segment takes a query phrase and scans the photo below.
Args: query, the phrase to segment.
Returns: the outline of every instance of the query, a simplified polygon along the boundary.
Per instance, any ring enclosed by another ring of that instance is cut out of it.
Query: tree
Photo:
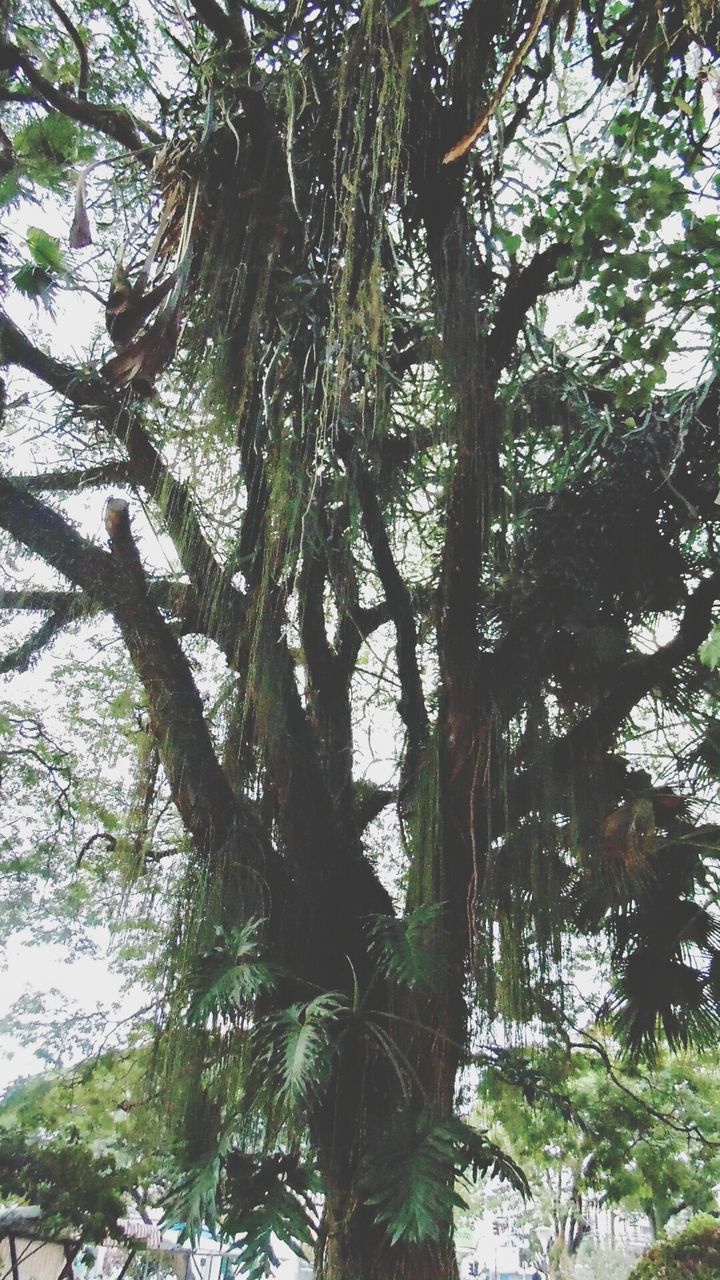
[[[267,1240],[269,1219],[301,1232],[315,1168],[324,1199],[315,1257],[321,1280],[453,1277],[454,1173],[472,1165],[522,1181],[516,1166],[454,1114],[459,1071],[474,1059],[476,1019],[552,1027],[562,1021],[561,982],[572,937],[609,938],[617,983],[607,1006],[631,1054],[704,1040],[717,1029],[718,922],[712,911],[716,827],[707,820],[718,764],[712,613],[720,588],[714,545],[718,456],[716,151],[718,6],[680,0],[426,3],[158,3],[149,14],[115,3],[31,2],[6,13],[2,49],[2,197],[9,207],[7,286],[64,316],[66,289],[80,289],[108,337],[74,361],[62,357],[62,331],[37,332],[2,314],[2,357],[14,373],[5,408],[9,444],[0,495],[11,577],[0,601],[10,620],[3,671],[21,673],[69,632],[121,643],[132,674],[121,745],[141,755],[130,820],[70,806],[75,876],[151,878],[167,942],[156,1062],[188,1172],[183,1213],[190,1224],[219,1214],[227,1231]],[[367,781],[359,746],[367,712],[393,742],[393,778]],[[17,234],[40,190],[56,192],[80,266],[42,225]],[[40,751],[26,738],[6,751],[9,767],[47,777],[48,735],[40,718]],[[76,526],[106,493],[104,546]],[[683,383],[667,372],[689,334],[699,361]],[[178,890],[176,907],[162,904],[165,866]],[[92,747],[88,776],[102,763],[101,742]]]
[[[502,1064],[487,1068],[483,1082],[483,1119],[524,1168],[535,1195],[532,1214],[551,1218],[555,1229],[555,1257],[576,1252],[588,1229],[588,1198],[646,1216],[654,1236],[662,1234],[672,1218],[684,1211],[713,1212],[715,1201],[713,1189],[718,1181],[717,1095],[719,1082],[715,1057],[695,1054],[660,1057],[649,1070],[637,1067],[609,1068],[606,1045],[595,1035],[587,1035],[569,1053],[566,1047],[511,1059],[512,1070]],[[524,1097],[518,1096],[517,1077],[524,1078]]]
[[[641,1260],[631,1274],[631,1280],[650,1280],[659,1274],[677,1280],[691,1275],[703,1280],[710,1279],[715,1272],[720,1261],[720,1234],[716,1220],[704,1214],[693,1220],[684,1231],[678,1234],[673,1240],[654,1245]]]
[[[72,1227],[83,1240],[101,1242],[108,1233],[117,1235],[117,1221],[129,1207],[149,1221],[148,1210],[156,1207],[179,1173],[173,1166],[172,1153],[158,1144],[158,1106],[142,1084],[147,1069],[146,1054],[141,1048],[106,1053],[65,1071],[55,1070],[16,1084],[7,1091],[0,1107],[0,1181],[4,1197],[20,1196],[43,1209],[45,1222],[49,1216],[62,1228]]]

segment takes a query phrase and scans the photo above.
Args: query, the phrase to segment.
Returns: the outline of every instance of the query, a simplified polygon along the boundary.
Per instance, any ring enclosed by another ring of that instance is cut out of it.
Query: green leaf
[[[26,262],[13,273],[13,281],[17,289],[25,296],[37,303],[41,303],[51,311],[56,283],[52,275],[34,262]]]
[[[30,227],[26,235],[27,244],[33,260],[38,267],[49,273],[67,277],[70,273],[70,268],[57,238],[37,227]]]
[[[21,196],[29,196],[23,186],[20,172],[18,168],[14,166],[0,181],[0,207],[6,207],[11,205],[17,201]]]
[[[304,1256],[303,1246],[312,1244],[315,1231],[312,1195],[318,1188],[314,1173],[293,1154],[280,1152],[259,1157],[233,1150],[227,1158],[225,1177],[225,1192],[229,1208],[221,1223],[223,1235],[234,1242],[242,1272],[251,1280],[262,1280],[278,1262],[272,1246],[273,1235],[284,1242],[299,1256]]]
[[[290,1005],[275,1020],[275,1042],[272,1048],[272,1055],[275,1059],[281,1093],[293,1104],[299,1103],[318,1091],[325,1079],[330,1060],[338,1022],[347,1017],[349,1011],[347,998],[340,993],[331,992],[322,994],[307,1003]]]
[[[443,909],[442,904],[429,904],[418,908],[401,919],[390,916],[374,916],[369,924],[370,948],[375,957],[378,967],[385,977],[414,989],[430,990],[437,987],[446,971],[440,945],[441,939],[439,920]]]
[[[720,665],[720,627],[715,627],[706,641],[700,646],[699,655],[701,662],[710,669],[714,669]]]
[[[95,155],[95,144],[88,142],[78,124],[58,112],[41,119],[32,121],[15,134],[14,148],[22,167],[31,178],[43,186],[56,191],[65,190],[69,181],[72,177],[71,170],[77,163],[87,162]]]
[[[523,1170],[484,1135],[456,1118],[439,1120],[428,1107],[419,1116],[409,1112],[399,1114],[392,1125],[379,1136],[368,1160],[361,1181],[365,1203],[375,1208],[375,1220],[386,1227],[393,1246],[401,1240],[415,1244],[446,1239],[451,1232],[454,1209],[464,1207],[464,1200],[455,1188],[456,1178],[463,1178],[467,1169],[508,1181],[526,1197],[530,1193]]]
[[[275,976],[272,966],[260,957],[260,921],[252,919],[244,925],[226,931],[216,929],[216,946],[200,954],[191,979],[192,987],[187,1017],[190,1023],[203,1026],[210,1018],[236,1019],[259,995],[272,987]]]

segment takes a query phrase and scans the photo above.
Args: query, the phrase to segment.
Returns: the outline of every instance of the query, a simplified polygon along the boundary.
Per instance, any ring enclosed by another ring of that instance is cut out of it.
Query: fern
[[[312,1243],[316,1228],[312,1197],[317,1188],[315,1175],[292,1154],[277,1153],[259,1158],[233,1151],[227,1161],[225,1188],[228,1207],[222,1222],[223,1235],[234,1243],[243,1275],[250,1280],[261,1280],[279,1262],[273,1248],[273,1236],[285,1243],[299,1256],[304,1256],[302,1246]]]
[[[381,1135],[376,1150],[368,1160],[361,1184],[365,1203],[376,1208],[375,1220],[387,1229],[392,1246],[401,1241],[416,1244],[447,1239],[451,1232],[454,1209],[464,1207],[464,1200],[456,1189],[456,1179],[467,1180],[467,1169],[474,1176],[481,1174],[497,1177],[508,1182],[525,1197],[531,1193],[523,1170],[483,1134],[457,1119],[438,1120],[428,1108],[418,1117],[401,1113],[392,1128]]]
[[[200,955],[191,978],[191,991],[187,1017],[192,1024],[204,1026],[209,1019],[237,1020],[238,1015],[261,994],[273,986],[275,975],[271,965],[259,956],[259,921],[254,919],[229,931],[217,926],[215,946]]]
[[[442,904],[429,904],[417,908],[401,919],[390,916],[373,916],[369,927],[371,951],[374,955],[379,971],[390,980],[417,990],[431,990],[438,986],[443,976],[445,967],[439,944],[440,940],[439,916],[442,912]]]
[[[306,1003],[296,1003],[283,1010],[269,1025],[270,1040],[267,1053],[277,1077],[279,1090],[286,1101],[293,1105],[300,1103],[318,1092],[325,1080],[335,1046],[338,1023],[348,1018],[350,1010],[347,998],[340,993],[327,992]]]
[[[216,1152],[213,1156],[193,1168],[188,1175],[173,1191],[166,1202],[165,1221],[178,1221],[184,1223],[179,1239],[181,1244],[184,1240],[197,1241],[204,1227],[214,1232],[217,1222],[217,1194],[221,1171],[221,1156]]]

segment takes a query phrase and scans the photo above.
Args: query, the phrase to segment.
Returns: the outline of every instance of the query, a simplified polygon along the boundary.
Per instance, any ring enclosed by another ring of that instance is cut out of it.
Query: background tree
[[[704,1214],[689,1224],[687,1228],[671,1240],[652,1246],[631,1274],[631,1280],[651,1280],[655,1276],[663,1274],[675,1280],[682,1280],[691,1275],[703,1280],[710,1280],[720,1258],[720,1235],[716,1220]]]
[[[71,1207],[70,1222],[89,1240],[87,1218],[94,1201],[93,1186],[106,1195],[108,1186],[115,1192],[113,1234],[118,1216],[124,1216],[130,1207],[146,1219],[149,1208],[157,1208],[163,1195],[178,1177],[171,1151],[158,1146],[159,1110],[144,1088],[147,1053],[137,1048],[118,1052],[110,1052],[65,1071],[51,1071],[14,1085],[5,1094],[0,1111],[0,1162],[4,1197],[18,1195],[57,1214],[52,1197],[61,1200],[65,1213]],[[37,1172],[52,1159],[60,1160],[67,1149],[71,1149],[72,1165],[78,1172],[70,1183],[61,1167],[57,1177]],[[18,1151],[25,1157],[24,1180],[18,1178]],[[102,1221],[99,1234],[91,1235],[101,1243],[108,1221]],[[82,1173],[83,1159],[88,1167]]]
[[[68,8],[51,1],[8,7],[1,49],[8,288],[66,316],[66,290],[82,290],[98,328],[80,357],[63,352],[63,333],[1,316],[2,357],[11,368],[0,520],[8,541],[6,673],[21,672],[69,630],[121,645],[131,668],[139,773],[121,842],[110,825],[83,834],[75,862],[115,884],[118,852],[136,886],[149,874],[166,937],[156,1070],[183,1146],[185,1220],[215,1219],[262,1247],[270,1220],[298,1235],[316,1168],[325,1200],[315,1253],[321,1279],[453,1276],[454,1174],[493,1167],[521,1185],[517,1167],[455,1115],[457,1076],[475,1055],[475,1022],[556,1027],[573,935],[609,938],[616,982],[607,1007],[631,1054],[706,1040],[717,1032],[718,921],[712,911],[716,830],[708,819],[717,768],[716,677],[697,660],[720,589],[715,548],[718,449],[716,152],[718,7],[674,0],[403,4],[159,3],[141,16],[112,0]],[[64,208],[72,262],[33,204],[44,189]],[[395,865],[374,855],[369,825],[394,804]],[[359,743],[370,722],[372,750],[393,757],[393,776],[368,783]],[[683,390],[672,358],[692,340],[696,362]],[[177,905],[165,908],[163,868]],[[106,741],[91,748],[96,774]]]
[[[713,1212],[715,1207],[714,1187],[720,1176],[720,1149],[717,1122],[718,1071],[715,1056],[684,1054],[655,1061],[651,1068],[608,1068],[606,1047],[600,1038],[591,1035],[570,1054],[562,1046],[538,1055],[515,1055],[485,1071],[481,1093],[481,1118],[499,1142],[509,1149],[525,1170],[535,1199],[525,1217],[530,1226],[550,1217],[556,1234],[552,1250],[557,1261],[576,1252],[592,1225],[592,1206],[599,1204],[646,1215],[653,1236],[662,1234],[669,1221],[682,1211]]]

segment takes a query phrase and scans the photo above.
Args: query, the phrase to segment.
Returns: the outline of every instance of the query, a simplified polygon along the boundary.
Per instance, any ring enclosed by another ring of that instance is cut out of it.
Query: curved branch
[[[398,790],[383,788],[370,783],[364,782],[355,785],[353,801],[355,819],[358,831],[363,832],[372,821],[388,806],[398,801],[399,795]]]
[[[707,1138],[695,1121],[684,1123],[678,1120],[668,1112],[655,1107],[622,1081],[618,1075],[605,1046],[594,1036],[587,1031],[580,1029],[576,1032],[583,1037],[581,1041],[569,1044],[570,1049],[589,1050],[598,1056],[613,1084],[648,1115],[657,1120],[666,1127],[689,1138],[694,1138],[705,1148],[716,1150],[720,1148],[720,1142]]]
[[[89,63],[86,46],[77,29],[68,15],[57,0],[48,0],[49,4],[67,31],[78,53],[80,64],[80,73],[78,79],[77,95],[79,100],[86,101],[89,78]]]
[[[348,460],[349,469],[354,481],[361,507],[364,530],[373,555],[374,564],[382,585],[390,614],[395,627],[398,674],[402,689],[398,709],[408,732],[408,757],[414,758],[429,730],[429,723],[417,659],[417,635],[412,600],[409,590],[396,565],[376,491],[371,477],[360,461],[357,452],[353,450]]]
[[[510,809],[518,815],[535,801],[538,770],[545,778],[552,776],[584,786],[584,780],[578,773],[587,761],[597,759],[611,750],[622,724],[642,699],[671,675],[675,668],[695,653],[710,631],[713,606],[720,597],[720,569],[703,580],[687,600],[682,619],[673,639],[650,654],[634,656],[620,666],[612,686],[594,709],[563,736],[550,743],[539,768],[515,772]],[[497,811],[493,826],[496,835],[506,830],[507,809]]]
[[[25,672],[29,669],[35,659],[72,620],[70,613],[60,610],[55,612],[23,642],[0,659],[0,675]]]
[[[515,279],[509,281],[496,312],[494,326],[487,343],[487,354],[495,370],[502,370],[511,354],[527,314],[546,290],[550,278],[562,259],[570,253],[570,245],[557,243],[535,254]]]
[[[606,750],[610,748],[621,725],[640,700],[672,673],[675,668],[696,652],[709,633],[712,623],[713,604],[720,598],[720,569],[701,581],[688,598],[678,630],[670,641],[650,654],[634,657],[620,666],[612,687],[592,712],[570,730],[554,749],[556,767],[564,767],[574,758],[599,749]]]
[[[64,115],[109,137],[137,156],[148,169],[152,167],[152,155],[148,147],[148,142],[159,146],[163,140],[161,135],[153,128],[123,108],[115,108],[91,103],[78,99],[58,88],[38,70],[30,58],[20,47],[4,42],[0,47],[5,59],[10,59],[16,68],[21,69],[30,83],[44,101]]]
[[[89,411],[127,450],[132,481],[144,488],[157,503],[162,513],[184,569],[196,589],[202,630],[219,644],[233,669],[237,669],[245,610],[244,598],[217,562],[203,534],[186,485],[175,479],[147,434],[140,415],[124,398],[118,397],[98,375],[79,371],[56,360],[36,347],[4,313],[0,312],[0,359],[20,365],[79,407]]]

